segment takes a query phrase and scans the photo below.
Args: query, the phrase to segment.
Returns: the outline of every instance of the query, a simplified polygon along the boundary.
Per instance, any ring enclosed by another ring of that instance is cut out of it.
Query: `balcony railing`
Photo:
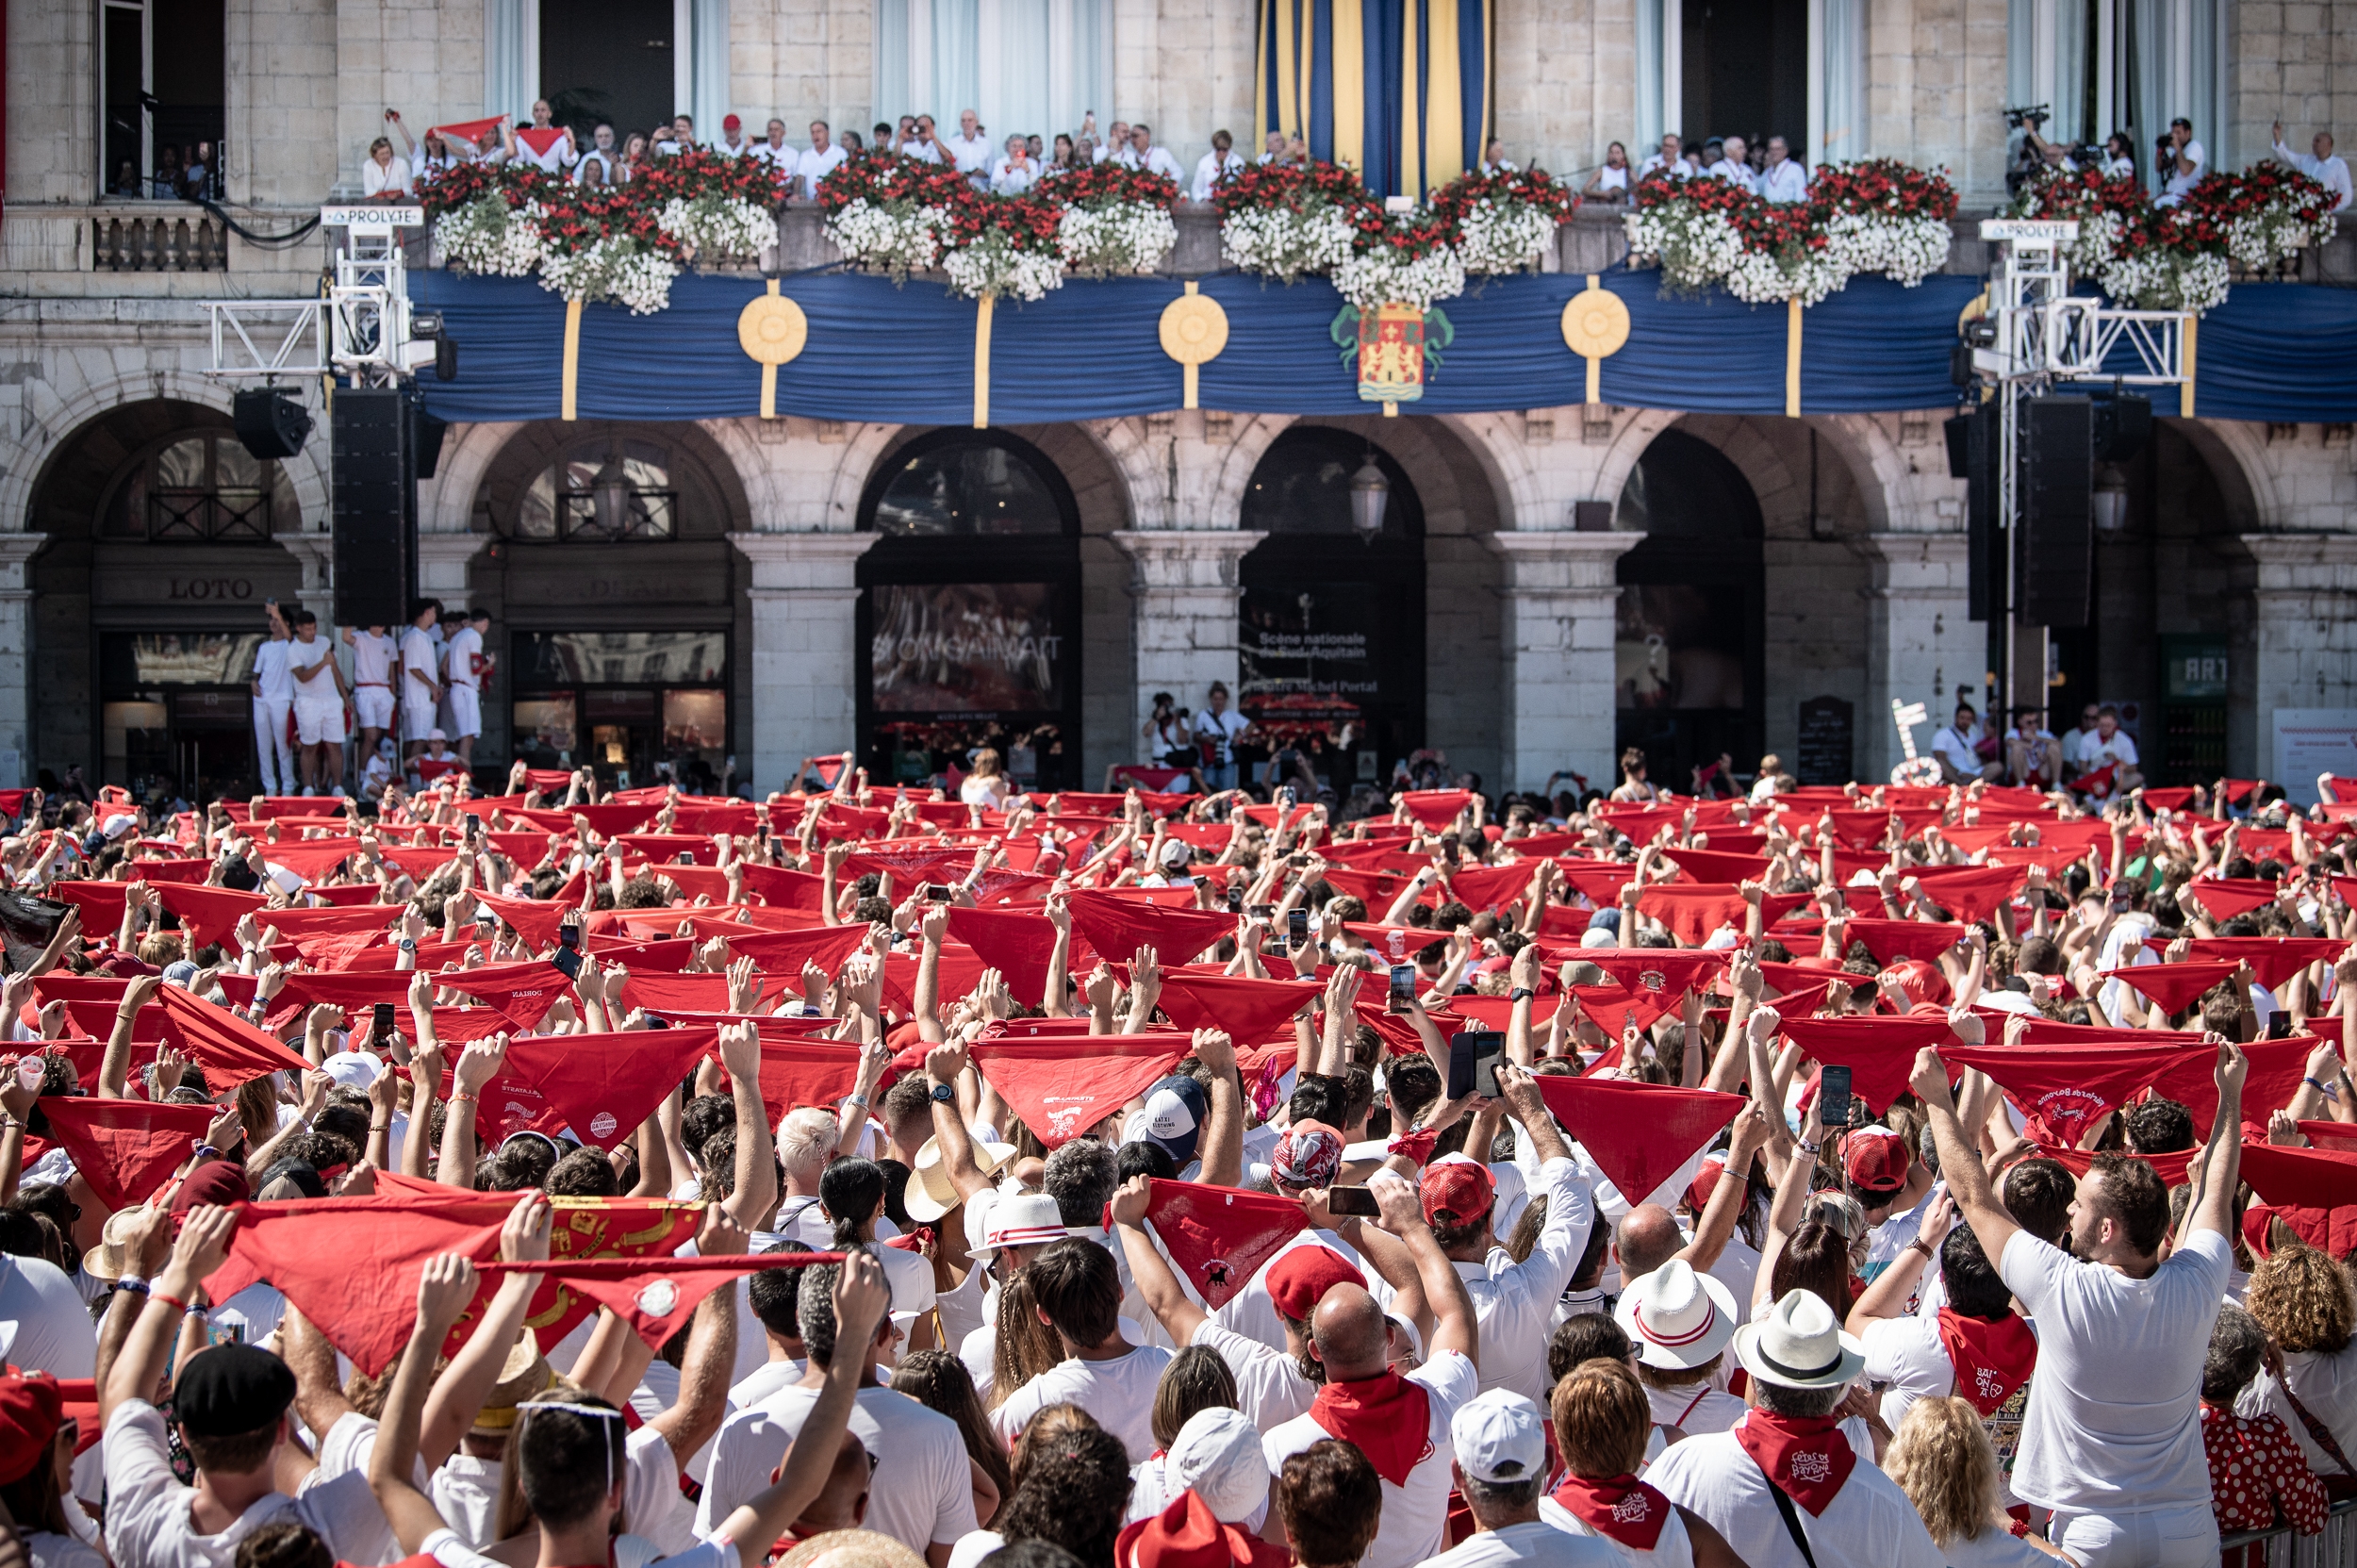
[[[226,232],[220,221],[193,206],[159,205],[152,208],[129,207],[93,214],[90,220],[93,270],[103,272],[222,272],[227,268]]]

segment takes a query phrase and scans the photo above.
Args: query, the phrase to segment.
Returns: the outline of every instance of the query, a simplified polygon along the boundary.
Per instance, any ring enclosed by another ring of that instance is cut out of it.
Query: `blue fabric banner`
[[[780,288],[807,316],[808,346],[777,374],[777,411],[814,418],[932,424],[972,421],[978,306],[931,281],[906,283],[832,272],[784,277]],[[989,418],[1000,425],[1122,417],[1179,407],[1183,372],[1159,347],[1160,314],[1183,286],[1174,279],[1075,280],[1035,303],[999,302],[992,314]],[[759,411],[760,369],[738,346],[737,316],[765,287],[759,278],[687,275],[674,282],[669,309],[643,318],[606,305],[583,309],[576,371],[576,414],[583,420],[658,421],[750,417]],[[1745,305],[1719,292],[1690,298],[1665,293],[1658,272],[1617,271],[1600,279],[1631,314],[1629,341],[1601,365],[1600,398],[1609,405],[1776,416],[1787,411],[1788,309]],[[2197,415],[2310,422],[2357,421],[2357,293],[2300,285],[2242,285],[2197,329]],[[1806,414],[1929,409],[1953,403],[1948,358],[1962,310],[1983,289],[1973,277],[1936,276],[1912,289],[1864,276],[1802,314],[1801,411]],[[1551,273],[1486,279],[1441,305],[1455,332],[1426,367],[1423,396],[1408,412],[1461,413],[1565,405],[1584,401],[1586,364],[1564,346],[1560,314],[1586,279]],[[1283,286],[1228,272],[1199,283],[1228,314],[1227,348],[1200,370],[1199,404],[1234,412],[1338,415],[1371,411],[1330,333],[1343,302],[1324,280]],[[420,383],[436,416],[462,421],[552,419],[561,415],[566,305],[534,281],[422,272],[410,275],[419,307],[439,310],[461,353],[458,381]]]

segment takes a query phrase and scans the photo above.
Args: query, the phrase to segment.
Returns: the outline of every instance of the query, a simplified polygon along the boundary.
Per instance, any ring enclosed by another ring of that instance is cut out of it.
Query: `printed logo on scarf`
[[[1804,1450],[1792,1453],[1789,1468],[1794,1481],[1804,1483],[1818,1483],[1829,1479],[1831,1473],[1831,1459],[1829,1453]]]

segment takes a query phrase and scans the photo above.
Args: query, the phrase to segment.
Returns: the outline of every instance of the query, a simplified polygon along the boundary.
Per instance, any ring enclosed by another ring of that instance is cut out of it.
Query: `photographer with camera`
[[[2172,120],[2168,133],[2157,140],[2155,176],[2163,182],[2161,192],[2154,198],[2154,206],[2166,206],[2179,205],[2206,173],[2206,152],[2201,143],[2194,139],[2191,121],[2182,116]]]

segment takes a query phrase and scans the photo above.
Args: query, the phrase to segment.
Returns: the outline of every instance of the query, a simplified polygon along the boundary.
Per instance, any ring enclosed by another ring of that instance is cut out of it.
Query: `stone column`
[[[2254,590],[2253,668],[2248,688],[2239,677],[2233,682],[2237,700],[2247,688],[2251,698],[2231,704],[2249,717],[2229,731],[2229,767],[2240,776],[2273,776],[2276,767],[2273,716],[2277,709],[2357,710],[2357,534],[2305,533],[2241,535],[2258,569]],[[2316,782],[2311,778],[2279,780],[2294,801],[2311,801]]]
[[[1215,529],[1115,531],[1109,536],[1130,558],[1135,694],[1128,732],[1119,738],[1113,754],[1126,759],[1139,756],[1137,732],[1150,715],[1152,694],[1166,689],[1190,708],[1202,706],[1210,685],[1218,680],[1234,691],[1239,682],[1240,560],[1266,536],[1263,533]]]
[[[856,749],[856,562],[878,538],[871,533],[732,534],[730,540],[752,566],[752,778],[757,794],[788,786],[794,767],[804,757]]]
[[[22,787],[35,773],[35,760],[27,757],[30,708],[31,619],[27,568],[29,560],[49,539],[42,533],[0,533],[0,788]]]
[[[1610,788],[1615,778],[1614,635],[1618,558],[1645,536],[1640,532],[1503,531],[1482,536],[1485,544],[1502,559],[1504,580],[1500,637],[1505,684],[1499,790],[1541,790],[1551,773],[1567,769],[1584,774],[1594,787]]]
[[[470,572],[472,559],[491,542],[487,535],[420,533],[418,539],[419,582],[415,590],[417,596],[439,600],[446,623],[470,607],[471,588]]]
[[[1933,731],[1947,721],[1958,685],[1979,686],[1986,674],[1986,625],[1969,619],[1968,538],[1960,533],[1887,533],[1854,536],[1850,544],[1868,563],[1871,575],[1866,602],[1868,664],[1865,705],[1855,717],[1854,760],[1859,783],[1885,780],[1904,753],[1889,719],[1891,701],[1924,701],[1932,718],[1915,734],[1919,751],[1927,753]],[[2041,677],[2035,669],[2027,677],[2033,683]]]

